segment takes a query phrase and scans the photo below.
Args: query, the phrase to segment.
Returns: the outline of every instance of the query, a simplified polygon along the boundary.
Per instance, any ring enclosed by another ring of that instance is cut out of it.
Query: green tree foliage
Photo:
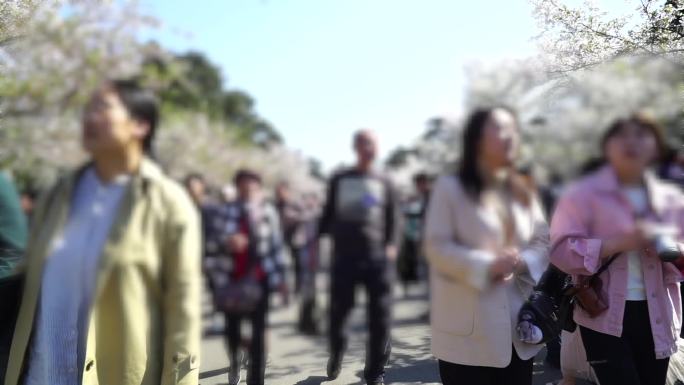
[[[136,77],[159,94],[163,107],[163,117],[157,144],[159,159],[172,175],[181,176],[188,171],[201,171],[217,184],[225,183],[237,167],[248,166],[263,173],[267,182],[273,182],[287,175],[308,188],[312,185],[308,161],[282,145],[282,138],[274,127],[255,111],[255,100],[247,92],[226,88],[220,69],[201,52],[171,53],[155,42],[141,43],[138,38],[142,29],[157,27],[157,20],[141,13],[135,1],[119,0],[10,0],[0,2],[0,167],[8,169],[26,185],[48,183],[62,170],[72,167],[85,157],[80,148],[80,108],[96,86],[108,78]]]

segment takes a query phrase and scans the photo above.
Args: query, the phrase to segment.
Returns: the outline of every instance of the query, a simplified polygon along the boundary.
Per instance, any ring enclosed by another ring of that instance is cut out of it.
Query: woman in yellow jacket
[[[200,338],[200,230],[197,212],[183,189],[164,175],[158,167],[145,156],[150,150],[158,115],[155,97],[131,81],[113,81],[107,83],[96,92],[85,109],[83,120],[83,144],[92,161],[63,178],[46,195],[36,210],[27,253],[25,288],[12,346],[5,384],[52,385],[90,384],[115,385],[198,384]]]

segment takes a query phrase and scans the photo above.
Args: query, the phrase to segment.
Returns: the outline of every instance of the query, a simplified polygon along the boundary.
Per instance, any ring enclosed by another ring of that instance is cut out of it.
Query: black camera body
[[[655,237],[654,242],[654,246],[657,254],[661,261],[666,262],[673,262],[681,257],[681,253],[676,242],[674,238],[669,235],[660,235]]]

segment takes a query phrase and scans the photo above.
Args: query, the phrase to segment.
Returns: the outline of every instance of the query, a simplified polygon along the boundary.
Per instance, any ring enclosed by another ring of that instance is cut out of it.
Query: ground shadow
[[[223,328],[219,329],[210,327],[204,329],[203,334],[204,337],[212,337],[223,336],[225,335],[225,331]]]
[[[295,385],[319,385],[328,380],[328,378],[324,376],[311,376],[294,384]]]
[[[226,374],[229,372],[229,367],[225,367],[225,368],[218,369],[204,372],[199,374],[199,379],[204,379],[214,377],[219,375]]]

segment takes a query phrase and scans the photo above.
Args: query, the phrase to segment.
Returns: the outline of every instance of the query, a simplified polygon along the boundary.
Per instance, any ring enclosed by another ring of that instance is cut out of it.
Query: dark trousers
[[[303,275],[302,266],[302,248],[291,243],[287,243],[287,247],[290,255],[292,259],[295,287],[295,293],[299,294],[302,288],[302,273]]]
[[[512,353],[511,363],[505,368],[498,368],[478,366],[471,366],[452,363],[440,360],[439,365],[440,377],[444,385],[531,385],[533,372],[533,360],[521,360],[515,351],[511,345]]]
[[[330,324],[329,333],[331,354],[335,357],[341,357],[346,349],[348,338],[348,319],[355,302],[355,288],[360,283],[365,289],[368,297],[367,310],[367,315],[369,330],[369,342],[367,347],[366,362],[364,377],[368,383],[374,383],[384,377],[385,367],[389,359],[391,347],[390,334],[392,295],[392,274],[390,262],[367,262],[353,263],[349,260],[345,266],[341,263],[335,263],[331,272]]]
[[[246,318],[251,322],[252,334],[248,351],[249,357],[249,364],[247,380],[247,384],[252,385],[264,385],[266,363],[265,340],[265,336],[267,324],[267,316],[269,300],[268,297],[268,290],[264,290],[264,295],[256,310],[247,316],[241,316],[225,314],[226,328],[226,335],[231,367],[239,365],[239,350],[241,342],[241,322]]]
[[[601,385],[665,385],[669,359],[655,359],[654,345],[648,312],[647,301],[627,301],[626,304],[623,325],[623,332],[621,338],[597,332],[584,327],[580,327],[582,337],[589,362],[593,368]]]

